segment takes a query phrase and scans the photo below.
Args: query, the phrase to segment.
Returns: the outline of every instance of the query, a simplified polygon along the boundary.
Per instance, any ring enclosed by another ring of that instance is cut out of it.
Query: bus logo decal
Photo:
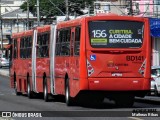
[[[96,55],[90,55],[90,59],[91,61],[95,61],[96,59]]]

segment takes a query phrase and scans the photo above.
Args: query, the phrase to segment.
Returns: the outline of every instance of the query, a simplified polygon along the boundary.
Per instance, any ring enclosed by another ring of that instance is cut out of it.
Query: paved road
[[[14,90],[10,88],[9,83],[9,78],[4,76],[0,76],[0,111],[17,111],[22,112],[30,111],[39,112],[45,115],[44,112],[44,111],[48,111],[52,112],[48,115],[52,116],[52,117],[47,117],[47,119],[55,119],[59,116],[58,118],[62,120],[71,119],[78,119],[84,120],[84,118],[74,117],[78,112],[79,114],[79,116],[86,114],[91,117],[86,117],[85,115],[85,119],[99,120],[116,119],[116,120],[125,119],[131,120],[136,119],[143,120],[144,118],[140,117],[133,117],[129,116],[125,117],[116,117],[110,118],[112,117],[107,117],[107,118],[103,116],[101,117],[92,117],[94,116],[99,116],[99,113],[104,113],[101,115],[106,115],[108,112],[111,116],[112,115],[117,112],[118,110],[120,115],[122,114],[130,112],[136,109],[149,109],[155,109],[158,111],[160,111],[160,102],[158,105],[157,103],[155,104],[152,102],[149,103],[135,102],[133,108],[116,108],[116,107],[113,102],[108,102],[107,99],[105,100],[104,104],[100,105],[95,107],[95,106],[90,107],[84,106],[77,106],[67,107],[64,102],[64,98],[62,97],[58,100],[53,99],[52,98],[50,102],[44,102],[41,95],[38,96],[34,99],[28,99],[25,95],[17,96],[15,95]],[[67,116],[70,116],[66,118],[63,118]],[[16,120],[18,119],[22,119],[20,118],[16,118]],[[145,118],[146,119],[152,119],[150,118]],[[56,112],[56,111],[60,111],[60,112]],[[65,111],[66,112],[61,112],[63,111]],[[156,99],[158,99],[157,96]],[[55,117],[53,117],[53,116],[57,116]],[[156,119],[155,116],[154,119]]]

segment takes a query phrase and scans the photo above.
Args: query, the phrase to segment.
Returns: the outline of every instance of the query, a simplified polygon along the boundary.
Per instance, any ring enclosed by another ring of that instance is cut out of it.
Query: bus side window
[[[40,53],[41,48],[40,50],[41,44],[41,36],[43,35],[39,34],[38,33],[37,40],[37,49],[36,47],[37,51],[36,50],[37,54],[36,52],[37,56],[37,57],[41,57],[41,53],[40,55],[41,51]]]
[[[66,38],[65,34],[65,30],[62,30],[61,32],[60,30],[61,36],[60,35],[61,41],[61,46],[60,55],[63,56],[64,56],[66,51],[65,48],[66,48],[65,45],[65,36]]]
[[[28,50],[28,45],[29,37],[26,37],[25,40],[25,45],[24,43],[25,47],[25,50],[24,48],[25,54],[25,58],[28,58],[28,53],[27,48]]]
[[[43,37],[42,42],[42,54],[41,52],[43,58],[44,57],[49,57],[49,33],[47,33],[43,34],[43,35],[42,39]]]
[[[25,43],[25,51],[26,55],[25,58],[31,58],[31,48],[32,42],[32,38],[33,37],[29,36],[27,38],[26,36]]]
[[[56,48],[55,53],[56,51],[56,56],[59,56],[60,54],[60,50],[61,42],[61,38],[62,34],[61,36],[62,32],[61,31],[57,31],[56,42]]]
[[[70,43],[71,33],[71,29],[68,29],[66,32],[66,41],[65,45],[67,50],[67,55],[70,55]]]
[[[70,55],[70,29],[66,29],[68,30],[64,30],[63,33],[64,36],[62,40],[62,55],[66,56]]]
[[[49,44],[49,33],[42,33],[44,34],[40,34],[38,35],[37,44],[38,44],[37,51],[37,56],[40,57],[49,57],[49,46],[48,48]]]
[[[80,42],[81,28],[80,27],[76,27],[75,32],[75,37],[74,50],[74,55],[77,56],[79,55],[80,49]]]
[[[59,33],[60,31],[59,36],[57,40],[56,47],[56,55],[65,56],[69,56],[70,54],[70,29],[67,29],[59,31]],[[58,47],[59,45],[59,49]],[[58,51],[58,55],[57,53]]]
[[[20,58],[25,58],[25,38],[21,38],[20,43]]]
[[[73,56],[73,45],[75,33],[73,32],[72,31],[71,40],[71,56]]]
[[[28,47],[27,48],[28,58],[31,58],[31,53],[32,49],[31,51],[32,47],[31,49],[32,45],[32,38],[31,35],[28,39]]]
[[[14,39],[14,43],[13,52],[13,57],[15,60],[18,56],[17,55],[18,51],[17,47],[18,47],[17,43],[17,39]]]

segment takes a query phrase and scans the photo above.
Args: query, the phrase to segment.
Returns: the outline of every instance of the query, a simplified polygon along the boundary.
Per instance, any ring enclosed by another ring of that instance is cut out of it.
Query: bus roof
[[[33,30],[26,30],[28,31],[23,31],[18,33],[14,33],[12,34],[12,38],[16,38],[25,36],[29,36],[33,34]]]
[[[139,21],[143,21],[148,18],[141,17],[127,16],[121,16],[114,14],[99,14],[95,16],[83,16],[72,20],[66,21],[61,22],[57,23],[57,28],[60,29],[66,27],[76,26],[80,26],[82,24],[86,22],[84,21],[99,20],[128,20]],[[33,28],[32,30],[22,31],[24,32],[14,33],[12,34],[12,38],[14,38],[26,36],[28,35],[28,36],[33,34]],[[45,32],[50,31],[50,29],[51,25],[43,25],[45,26],[36,27],[35,29],[39,32]]]
[[[50,29],[51,25],[43,25],[45,26],[41,26],[36,28],[38,32],[43,32],[50,31]]]
[[[143,21],[148,18],[141,17],[127,16],[121,16],[114,14],[99,14],[101,15],[93,16],[86,16],[79,18],[67,21],[65,21],[57,23],[58,30],[59,29],[60,29],[64,27],[67,27],[81,25],[84,21],[99,20],[128,20],[139,21]]]
[[[46,25],[44,26],[36,27],[36,28],[29,30],[23,31],[18,33],[14,33],[12,34],[12,38],[16,38],[20,37],[33,35],[33,30],[35,29],[39,31],[37,32],[41,32],[50,31],[50,25]]]

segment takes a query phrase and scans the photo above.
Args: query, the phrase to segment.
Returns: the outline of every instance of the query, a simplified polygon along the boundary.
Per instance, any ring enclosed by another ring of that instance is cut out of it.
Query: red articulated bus
[[[118,106],[126,107],[130,107],[133,105],[135,96],[144,97],[146,93],[150,90],[151,50],[149,20],[146,18],[127,16],[116,16],[113,15],[109,16],[93,16],[80,18],[73,20],[61,22],[55,25],[49,25],[37,28],[27,31],[13,34],[12,39],[13,40],[12,47],[12,65],[10,69],[11,73],[11,86],[15,88],[16,94],[27,93],[29,98],[33,97],[34,93],[44,93],[44,101],[48,101],[49,95],[65,95],[66,103],[67,105],[71,105],[75,100],[79,100],[82,102],[102,102],[105,97],[115,101]]]

